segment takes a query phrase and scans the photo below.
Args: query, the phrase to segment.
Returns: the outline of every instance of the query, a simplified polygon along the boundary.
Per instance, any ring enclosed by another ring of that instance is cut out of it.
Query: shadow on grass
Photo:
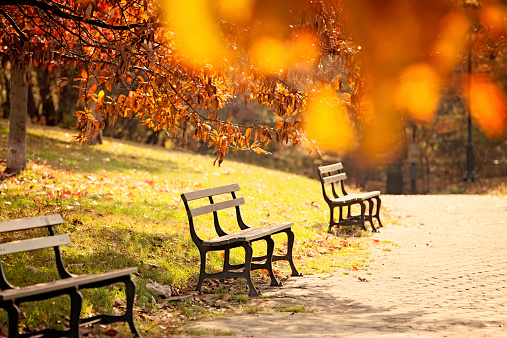
[[[27,157],[32,159],[35,163],[40,157],[40,161],[47,161],[52,165],[84,172],[95,172],[99,170],[114,171],[127,171],[131,170],[144,171],[154,174],[160,173],[169,170],[179,168],[174,162],[166,159],[162,160],[151,157],[130,155],[101,150],[96,147],[76,144],[75,142],[67,142],[45,136],[41,136],[31,133],[27,133]],[[151,148],[154,146],[148,145],[143,146],[147,148]],[[164,148],[158,148],[157,151],[164,151]],[[32,153],[31,149],[38,149]]]

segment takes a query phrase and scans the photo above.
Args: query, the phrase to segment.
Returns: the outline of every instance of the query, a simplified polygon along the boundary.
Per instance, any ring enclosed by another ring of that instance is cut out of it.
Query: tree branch
[[[134,28],[142,27],[147,25],[147,23],[137,23],[125,25],[111,25],[99,20],[86,20],[80,16],[64,12],[59,8],[55,6],[50,5],[44,2],[35,0],[15,0],[14,4],[31,6],[39,8],[43,10],[48,10],[52,12],[57,16],[62,18],[84,23],[94,26],[107,29],[119,31],[124,31],[131,30]]]
[[[9,22],[15,31],[16,31],[23,41],[29,41],[28,37],[21,31],[14,21],[4,10],[0,8],[0,14],[2,14]]]

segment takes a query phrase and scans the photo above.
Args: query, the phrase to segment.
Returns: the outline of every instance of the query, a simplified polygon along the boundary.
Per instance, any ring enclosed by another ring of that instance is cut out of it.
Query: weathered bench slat
[[[130,267],[101,273],[89,275],[80,275],[76,277],[79,278],[84,277],[79,281],[79,286],[86,284],[94,283],[99,281],[108,280],[129,275],[134,274],[138,272],[138,267]]]
[[[81,278],[79,277],[75,278],[69,279],[62,279],[49,282],[45,283],[41,283],[24,287],[4,290],[0,292],[0,300],[10,300],[20,298],[28,297],[42,293],[48,293],[54,291],[66,289],[78,285],[77,278]]]
[[[13,220],[8,221],[4,221],[0,223],[0,232],[10,232],[23,230],[53,225],[63,224],[64,222],[62,217],[58,214],[52,215],[30,218]]]
[[[228,208],[245,204],[245,200],[242,196],[241,198],[233,199],[204,206],[196,208],[190,210],[192,217],[194,217],[198,216],[212,212],[217,211]]]
[[[348,194],[347,196],[360,199],[369,199],[380,195],[380,191],[371,191],[369,192],[362,193],[358,193]]]
[[[235,191],[239,191],[240,189],[239,184],[235,183],[237,184],[234,184],[223,186],[205,189],[197,191],[185,193],[181,195],[184,195],[187,201],[189,201],[205,197],[218,195],[220,194],[229,193]]]
[[[46,237],[37,238],[25,240],[14,241],[7,243],[0,244],[0,255],[4,255],[16,253],[41,249],[70,244],[71,242],[70,238],[68,234]]]
[[[328,173],[330,172],[337,171],[343,169],[343,166],[341,162],[337,163],[319,167],[318,168],[319,172],[322,174]]]
[[[328,184],[344,180],[346,179],[346,174],[344,173],[339,174],[325,177],[323,179],[324,184]]]
[[[24,287],[4,290],[0,292],[0,301],[10,300],[12,299],[28,297],[39,294],[42,292],[46,293],[65,289],[76,286],[76,287],[97,282],[111,279],[137,273],[138,269],[134,267],[135,268],[126,268],[114,271],[91,275],[81,275],[70,278],[56,280],[51,282],[41,283]]]
[[[335,203],[347,203],[351,202],[356,203],[363,199],[356,197],[358,196],[350,195],[346,195],[348,196],[343,196],[336,198],[330,198],[329,200]]]
[[[204,242],[203,244],[206,246],[215,246],[233,243],[240,242],[248,241],[252,241],[277,232],[291,227],[294,223],[289,222],[285,223],[275,224],[268,226],[251,228],[216,238]]]

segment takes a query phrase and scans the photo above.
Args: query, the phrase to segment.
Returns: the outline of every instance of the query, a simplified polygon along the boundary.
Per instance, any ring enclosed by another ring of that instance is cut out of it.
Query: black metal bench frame
[[[373,218],[376,218],[378,222],[378,228],[383,227],[380,217],[380,210],[381,206],[380,191],[373,191],[361,193],[350,194],[346,191],[344,181],[346,178],[346,173],[344,172],[342,163],[340,162],[334,164],[318,167],[318,172],[322,188],[324,198],[330,209],[330,220],[328,232],[335,226],[348,226],[356,224],[361,225],[364,230],[367,230],[364,219],[368,220],[374,232],[378,231],[373,222]],[[352,215],[351,207],[356,204],[360,205],[361,210],[359,215]],[[339,220],[335,222],[334,213],[334,209],[339,207]],[[331,185],[331,192],[330,195],[325,187]],[[347,216],[344,215],[343,208],[347,208]],[[368,213],[366,213],[366,203],[368,203]],[[373,208],[376,203],[375,213]]]
[[[60,214],[39,217],[22,219],[0,222],[0,233],[13,232],[46,227],[49,232],[49,236],[9,242],[0,244],[0,256],[42,249],[53,248],[57,271],[61,279],[22,287],[13,286],[6,278],[1,260],[0,268],[0,308],[4,308],[8,313],[9,327],[9,337],[26,337],[35,336],[56,337],[68,336],[75,337],[80,337],[79,327],[96,323],[107,324],[117,322],[127,322],[133,335],[141,337],[133,321],[133,307],[135,295],[135,285],[131,278],[131,274],[137,273],[137,267],[116,270],[99,274],[87,275],[77,275],[69,273],[64,266],[59,246],[72,243],[68,234],[56,235],[53,226],[65,223]],[[69,295],[71,299],[71,308],[69,328],[63,330],[45,329],[35,332],[20,334],[18,326],[20,312],[19,305],[26,302],[48,299],[62,295]],[[113,284],[119,282],[124,283],[126,288],[126,313],[118,316],[102,314],[87,318],[79,318],[83,299],[80,289],[97,288]]]
[[[181,194],[188,217],[191,236],[200,253],[200,274],[196,290],[200,292],[203,281],[207,278],[224,279],[242,277],[246,279],[249,289],[249,295],[255,296],[260,294],[252,283],[250,272],[257,269],[266,269],[271,279],[271,286],[282,286],[273,273],[272,261],[287,260],[292,270],[292,276],[302,276],[297,270],[294,264],[292,254],[294,239],[294,234],[291,228],[294,223],[288,222],[259,227],[249,227],[243,222],[239,206],[246,203],[243,197],[237,198],[235,192],[241,189],[237,183],[229,185]],[[193,218],[213,212],[214,227],[218,237],[208,240],[201,239],[197,234]],[[221,228],[218,216],[218,210],[235,207],[237,223],[239,231],[228,234]],[[206,273],[206,256],[209,251],[224,251],[223,271],[215,273]],[[274,255],[274,242],[271,236],[279,233],[285,233],[287,237],[287,251],[285,255]],[[245,251],[245,264],[230,264],[229,260],[231,248],[243,247]],[[267,245],[267,253],[263,256],[253,256],[253,251],[251,243],[262,239]],[[210,204],[195,208],[191,208],[187,202],[207,198]],[[230,192],[232,199],[215,203],[213,197],[219,195],[228,194]]]

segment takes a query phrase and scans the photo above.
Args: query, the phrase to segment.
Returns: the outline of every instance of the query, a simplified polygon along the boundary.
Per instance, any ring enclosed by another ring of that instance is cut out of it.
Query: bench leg
[[[295,236],[292,230],[291,229],[287,229],[286,233],[288,238],[287,251],[287,259],[290,265],[292,272],[291,276],[302,276],[302,274],[298,272],[295,265],[293,261],[293,248]]]
[[[76,292],[70,293],[69,295],[71,299],[71,310],[70,317],[69,330],[70,336],[75,337],[80,337],[79,326],[80,328],[80,314],[82,306],[83,297],[81,293],[76,288]]]
[[[373,212],[374,204],[373,199],[369,199],[367,200],[369,207],[368,222],[369,220],[370,224],[373,232],[377,232],[377,230],[374,225],[373,220]]]
[[[282,230],[287,234],[287,251],[285,255],[273,255],[273,261],[277,261],[284,260],[288,261],[289,264],[291,268],[292,272],[291,276],[295,277],[304,276],[300,273],[299,273],[293,261],[293,249],[294,239],[295,237],[293,232],[291,229]]]
[[[375,218],[377,218],[379,224],[379,228],[383,227],[382,223],[380,219],[380,215],[381,201],[380,197],[375,197],[377,206],[376,211]]]
[[[360,202],[361,209],[361,213],[360,220],[363,230],[367,231],[367,229],[365,225],[365,217],[366,207],[364,202]],[[350,207],[349,205],[349,211],[350,209],[351,205]]]
[[[9,329],[8,333],[9,337],[17,337],[19,333],[18,324],[20,311],[18,306],[13,302],[9,303],[5,308],[8,314],[9,325]]]
[[[253,254],[253,250],[250,244],[246,243],[242,245],[244,247],[245,251],[245,266],[243,272],[244,277],[246,278],[249,289],[249,295],[252,296],[257,296],[261,294],[256,290],[256,289],[251,279],[251,267]]]
[[[334,207],[332,206],[330,206],[330,221],[329,225],[328,232],[331,232],[332,229],[334,224]]]
[[[201,287],[206,275],[205,267],[206,263],[206,257],[207,251],[199,248],[201,260],[200,271],[198,284],[197,284],[196,289],[200,294],[201,292]]]
[[[125,320],[128,324],[133,335],[137,337],[141,337],[140,333],[135,325],[133,318],[133,309],[135,298],[136,290],[136,286],[134,282],[131,278],[127,278],[129,279],[125,281],[126,291],[126,307]]]
[[[272,236],[269,236],[265,238],[265,239],[267,246],[266,260],[264,266],[268,272],[271,282],[270,286],[274,287],[277,286],[282,286],[283,284],[277,280],[274,274],[272,264],[273,260],[274,244],[274,240],[270,237]],[[257,265],[255,264],[251,263],[253,264],[251,265]]]

